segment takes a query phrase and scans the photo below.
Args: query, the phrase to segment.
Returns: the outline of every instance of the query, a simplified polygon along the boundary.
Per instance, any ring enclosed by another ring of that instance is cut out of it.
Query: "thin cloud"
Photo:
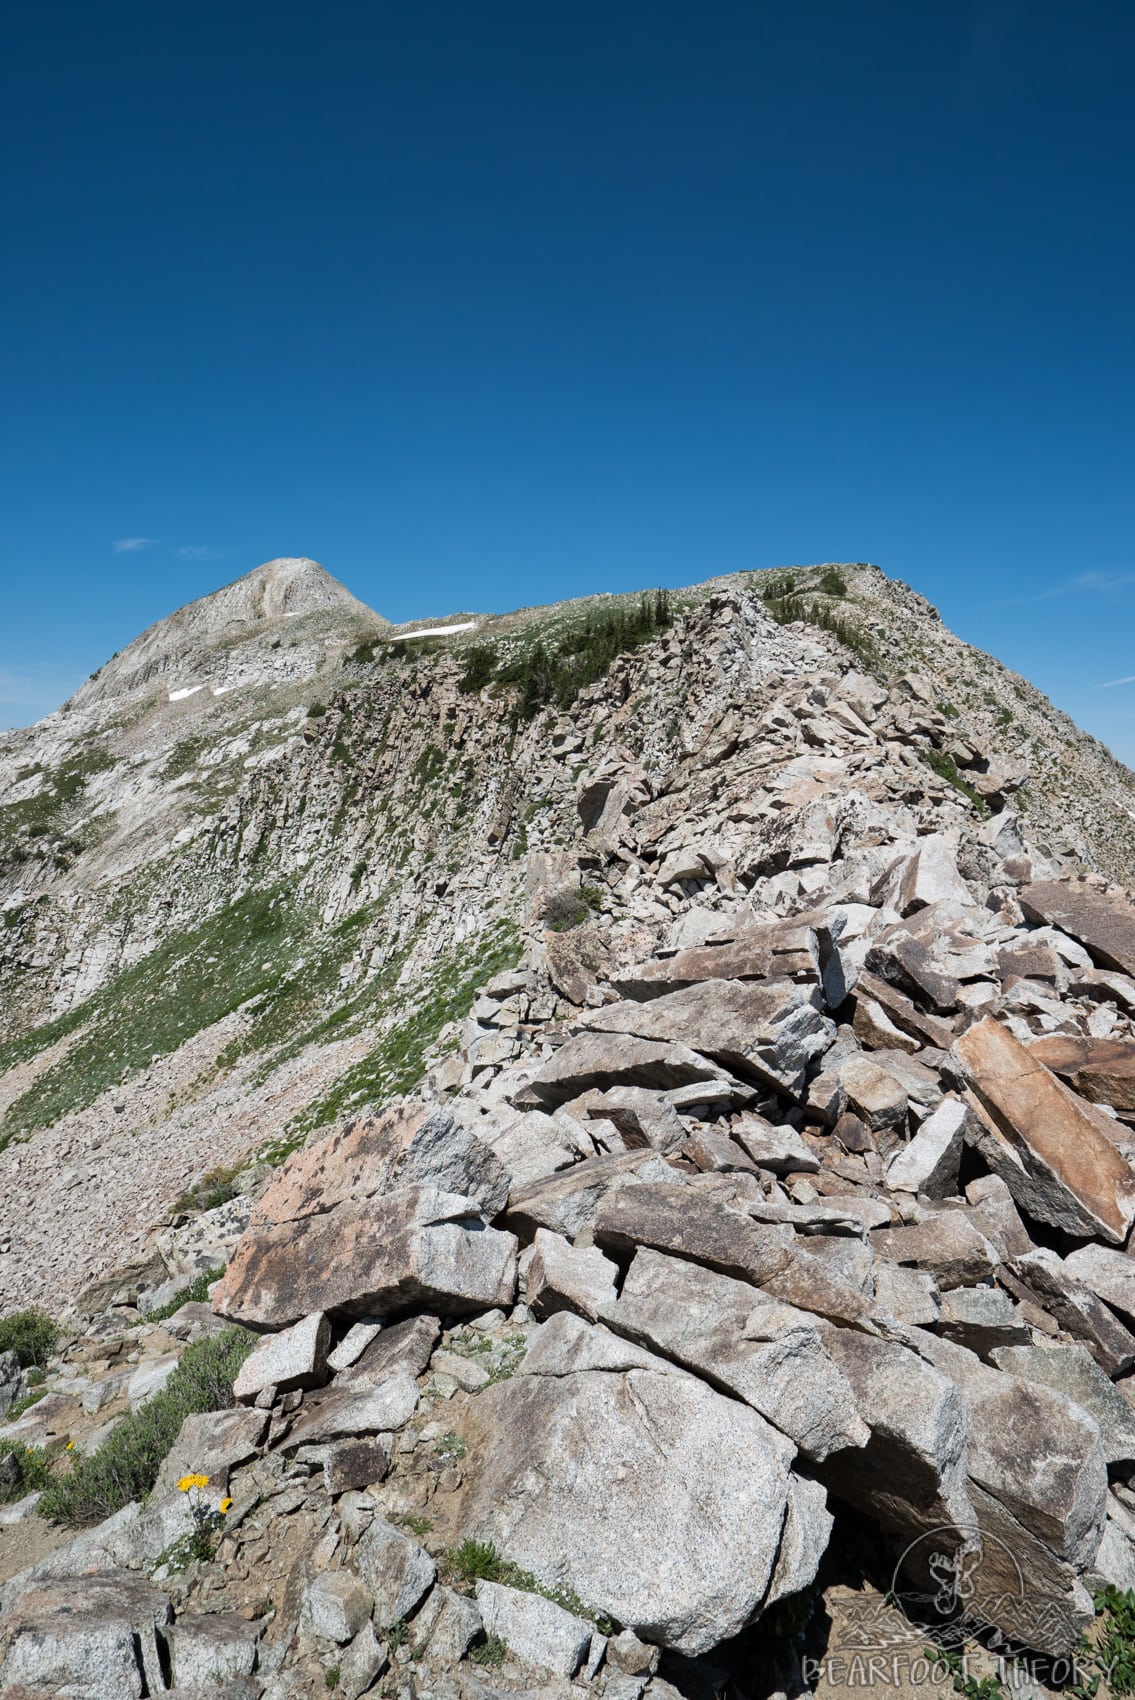
[[[1003,607],[1028,605],[1071,596],[1104,595],[1135,585],[1135,572],[1127,571],[1120,572],[1094,570],[1075,575],[1030,595],[1003,599],[994,605]]]
[[[1122,686],[1135,683],[1135,674],[1108,681],[1099,683],[1095,688],[1113,688],[1117,686]]]
[[[113,541],[113,552],[118,553],[129,553],[141,551],[156,545],[157,540],[146,537],[129,537]]]

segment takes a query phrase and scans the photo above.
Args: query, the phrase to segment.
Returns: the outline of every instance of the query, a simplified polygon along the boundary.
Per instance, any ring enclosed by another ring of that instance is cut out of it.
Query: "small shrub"
[[[815,588],[822,594],[841,598],[847,595],[847,585],[842,575],[834,567],[830,567],[822,574]]]
[[[508,1650],[507,1645],[502,1638],[494,1634],[488,1634],[484,1640],[472,1649],[469,1656],[472,1662],[483,1668],[498,1668],[503,1662]]]
[[[465,694],[473,694],[478,692],[491,682],[494,676],[496,658],[493,649],[483,645],[474,645],[466,650],[464,670],[458,681],[458,689]]]
[[[471,1589],[477,1580],[483,1579],[535,1594],[547,1599],[578,1616],[590,1619],[606,1634],[613,1631],[611,1620],[590,1610],[572,1589],[565,1587],[550,1587],[540,1582],[537,1577],[503,1556],[494,1544],[467,1538],[443,1554],[439,1569],[442,1579],[452,1585]]]
[[[977,791],[961,776],[953,759],[943,752],[932,748],[919,750],[922,758],[928,767],[940,778],[949,784],[968,800],[978,813],[984,815],[989,812],[986,804]]]
[[[395,1652],[405,1645],[409,1634],[409,1627],[404,1619],[398,1619],[385,1630],[384,1637],[390,1651]]]
[[[327,711],[326,705],[317,701],[310,705],[307,716],[310,719],[317,719],[326,715]]]
[[[239,1166],[214,1168],[206,1173],[189,1189],[174,1202],[172,1209],[173,1214],[201,1214],[228,1202],[238,1194],[237,1178],[241,1172]]]
[[[144,1498],[153,1487],[162,1463],[175,1440],[186,1415],[232,1407],[232,1384],[241,1365],[255,1343],[255,1335],[241,1329],[232,1329],[188,1347],[165,1388],[123,1419],[92,1456],[78,1459],[68,1474],[54,1478],[39,1505],[40,1515],[76,1528],[98,1523],[132,1501]]]
[[[14,1351],[21,1367],[25,1369],[35,1366],[44,1367],[60,1340],[60,1329],[42,1309],[32,1307],[8,1315],[0,1320],[0,1352]]]
[[[467,1447],[463,1439],[455,1433],[451,1432],[439,1438],[435,1445],[435,1453],[441,1458],[454,1461],[466,1457]]]
[[[12,1441],[0,1441],[0,1503],[15,1501],[34,1491],[44,1489],[50,1480],[50,1472],[43,1452]]]
[[[187,1303],[203,1303],[207,1301],[209,1289],[225,1273],[224,1266],[203,1272],[188,1286],[166,1303],[146,1313],[144,1320],[149,1323],[159,1323],[171,1317]]]
[[[577,889],[565,887],[550,894],[541,908],[541,918],[552,931],[560,933],[573,929],[581,925],[589,918],[591,911],[583,892]]]

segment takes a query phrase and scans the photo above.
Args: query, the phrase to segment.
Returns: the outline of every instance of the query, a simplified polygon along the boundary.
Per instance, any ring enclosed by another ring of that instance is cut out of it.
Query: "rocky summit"
[[[1014,1658],[1031,1689],[1123,1694],[1124,1594],[1135,1581],[1135,777],[1022,680],[953,636],[918,593],[862,563],[735,575],[683,590],[389,624],[310,560],[276,560],[151,627],[42,723],[0,736],[0,1686],[7,1697],[475,1700],[536,1694],[604,1700],[839,1695],[885,1650],[888,1687],[991,1696]]]

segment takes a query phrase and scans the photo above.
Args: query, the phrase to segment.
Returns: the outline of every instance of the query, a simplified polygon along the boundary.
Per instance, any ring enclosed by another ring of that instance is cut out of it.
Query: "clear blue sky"
[[[21,723],[45,711],[152,619],[277,554],[310,554],[392,619],[519,606],[593,591],[692,581],[733,569],[829,559],[871,559],[928,594],[956,630],[1028,675],[1127,759],[1135,761],[1135,684],[1099,686],[1135,672],[1133,215],[1135,11],[1128,0],[962,0],[935,6],[903,0],[578,0],[556,5],[522,0],[168,5],[26,2],[10,12],[4,52],[4,597],[0,619],[0,722]]]

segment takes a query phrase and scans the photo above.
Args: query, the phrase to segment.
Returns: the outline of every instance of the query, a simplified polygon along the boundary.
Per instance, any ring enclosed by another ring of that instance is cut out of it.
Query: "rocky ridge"
[[[860,652],[817,625],[776,624],[751,582],[707,586],[651,646],[618,662],[570,707],[509,728],[493,686],[462,693],[459,658],[443,651],[346,691],[283,765],[271,808],[346,730],[365,746],[396,685],[401,726],[420,712],[502,779],[477,805],[464,864],[428,909],[420,952],[493,901],[519,925],[513,959],[471,989],[469,1015],[431,1031],[411,1095],[381,1097],[374,1074],[354,1077],[376,1108],[313,1130],[280,1168],[247,1167],[231,1200],[139,1239],[135,1268],[109,1272],[73,1256],[71,1277],[98,1275],[47,1391],[0,1438],[87,1449],[170,1373],[185,1342],[233,1323],[261,1337],[236,1379],[234,1410],[189,1419],[153,1495],[3,1585],[0,1682],[74,1694],[192,1691],[214,1669],[240,1694],[314,1695],[334,1670],[342,1691],[453,1696],[530,1691],[629,1696],[822,1689],[776,1614],[846,1584],[839,1530],[853,1518],[874,1529],[913,1592],[953,1575],[957,1624],[1050,1657],[1068,1656],[1092,1621],[1092,1586],[1135,1586],[1135,1267],[1126,1249],[1135,1212],[1135,910],[1126,894],[1084,867],[1076,835],[1091,831],[1103,861],[1121,856],[1128,781],[1087,750],[1082,811],[1059,836],[1030,792],[1045,778],[993,746],[924,672],[888,677],[869,623],[882,598],[870,569],[847,571]],[[187,1515],[176,1474],[202,1468],[234,1504],[214,1558],[177,1579],[160,1562]],[[190,1302],[164,1324],[128,1328],[148,1306],[225,1263],[209,1309]],[[89,1109],[0,1156],[22,1164],[92,1124]],[[358,789],[353,845],[378,883],[375,817]],[[45,1635],[43,1623],[78,1596],[72,1628]],[[100,1659],[120,1687],[98,1688]]]

